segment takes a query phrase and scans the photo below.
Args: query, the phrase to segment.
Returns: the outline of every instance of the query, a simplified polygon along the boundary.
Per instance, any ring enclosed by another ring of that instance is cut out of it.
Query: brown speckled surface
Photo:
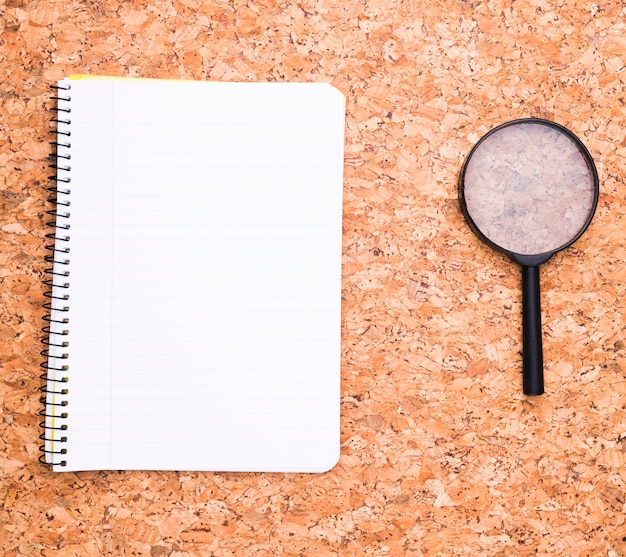
[[[6,0],[0,7],[0,307],[0,553],[8,557],[109,555],[258,557],[546,555],[619,557],[626,554],[625,472],[626,428],[626,273],[624,160],[626,153],[626,14],[621,1],[389,0],[304,1],[184,0],[66,2]],[[49,85],[70,72],[186,79],[324,81],[336,85],[347,97],[343,278],[342,457],[332,472],[318,475],[121,472],[54,474],[38,463],[40,343],[45,286],[44,239],[47,218]],[[546,395],[530,399],[521,394],[520,269],[476,239],[463,221],[455,196],[461,161],[484,132],[508,119],[539,115],[569,127],[586,143],[598,166],[602,191],[595,220],[584,237],[541,269]]]

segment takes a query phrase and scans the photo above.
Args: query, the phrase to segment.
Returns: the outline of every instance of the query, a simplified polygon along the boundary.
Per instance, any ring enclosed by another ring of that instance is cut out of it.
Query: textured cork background
[[[0,7],[0,364],[0,554],[4,556],[213,556],[217,557],[444,556],[626,556],[626,330],[626,205],[624,179],[626,124],[626,11],[620,0],[343,0],[223,0],[38,1],[4,0]],[[235,81],[324,81],[337,86],[347,97],[345,165],[341,459],[335,469],[322,475],[120,472],[54,474],[38,462],[41,336],[44,296],[49,141],[50,84],[71,73]],[[569,127],[588,146],[600,173],[601,195],[595,219],[583,238],[541,268],[546,395],[530,398],[521,393],[521,295],[519,267],[481,243],[467,227],[457,206],[457,180],[463,159],[483,133],[509,119],[538,115]]]

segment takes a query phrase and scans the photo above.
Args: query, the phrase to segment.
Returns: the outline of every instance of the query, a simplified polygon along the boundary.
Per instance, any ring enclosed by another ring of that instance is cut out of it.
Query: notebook
[[[56,173],[50,255],[46,350],[42,460],[56,471],[101,470],[155,470],[324,472],[338,462],[339,450],[341,229],[345,99],[338,90],[325,83],[226,83],[71,76],[56,85]]]

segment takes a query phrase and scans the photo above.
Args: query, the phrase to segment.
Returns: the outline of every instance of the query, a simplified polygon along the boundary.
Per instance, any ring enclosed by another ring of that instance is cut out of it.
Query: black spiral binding
[[[43,432],[39,437],[42,441],[40,461],[45,464],[66,467],[67,417],[69,374],[68,357],[69,294],[70,212],[70,136],[70,102],[71,84],[64,82],[51,88],[56,91],[52,99],[56,101],[53,109],[55,115],[51,120],[55,127],[56,140],[51,142],[54,150],[51,156],[50,168],[55,169],[55,174],[51,178],[49,202],[54,204],[54,209],[46,212],[52,219],[45,224],[53,230],[45,236],[49,241],[45,248],[49,251],[44,260],[51,265],[44,271],[49,275],[44,284],[49,288],[44,295],[49,299],[44,305],[48,312],[44,319],[47,323],[42,329],[43,333],[42,342],[46,347],[40,353],[45,358],[41,365],[43,372],[41,376],[43,381],[41,401],[44,407],[39,413],[43,418],[41,425]]]

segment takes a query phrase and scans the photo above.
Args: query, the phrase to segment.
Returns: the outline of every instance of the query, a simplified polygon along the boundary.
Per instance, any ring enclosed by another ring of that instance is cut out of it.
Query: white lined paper
[[[120,469],[317,472],[328,470],[339,458],[340,284],[344,98],[328,84],[223,83],[88,79],[63,81],[71,86],[71,254],[68,394],[67,466],[55,470]]]

